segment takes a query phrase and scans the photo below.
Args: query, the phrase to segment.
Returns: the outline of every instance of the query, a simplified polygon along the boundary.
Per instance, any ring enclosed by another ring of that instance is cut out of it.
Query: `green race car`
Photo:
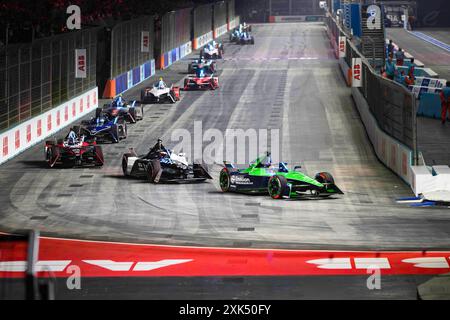
[[[335,184],[333,176],[329,173],[325,172],[318,173],[312,178],[299,171],[300,165],[291,170],[287,168],[287,163],[280,162],[278,167],[272,165],[270,153],[255,160],[247,169],[238,169],[232,164],[228,162],[224,162],[225,166],[220,173],[220,186],[223,192],[233,192],[253,194],[269,194],[273,199],[292,198],[301,196],[326,197],[336,194],[344,194]]]

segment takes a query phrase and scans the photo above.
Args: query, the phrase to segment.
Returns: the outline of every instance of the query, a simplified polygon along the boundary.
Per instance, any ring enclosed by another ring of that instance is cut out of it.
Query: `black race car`
[[[158,143],[145,155],[137,155],[133,149],[123,155],[122,163],[123,175],[138,178],[144,178],[153,183],[166,182],[202,182],[212,178],[209,174],[205,166],[201,164],[188,164],[185,155],[181,154],[176,154]]]

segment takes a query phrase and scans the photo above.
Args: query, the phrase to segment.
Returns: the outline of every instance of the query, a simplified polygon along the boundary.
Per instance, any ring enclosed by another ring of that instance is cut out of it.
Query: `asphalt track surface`
[[[80,239],[186,245],[265,248],[387,250],[417,250],[448,249],[450,240],[450,218],[448,208],[413,208],[395,203],[396,198],[412,195],[410,188],[377,160],[333,55],[323,24],[305,24],[255,25],[256,46],[241,46],[225,43],[225,61],[218,61],[221,88],[216,91],[182,92],[182,100],[174,105],[164,104],[146,107],[144,121],[129,126],[129,137],[117,145],[104,145],[106,164],[102,169],[46,169],[42,143],[0,167],[0,211],[0,227],[5,232],[36,228],[46,235]],[[275,201],[266,196],[250,196],[221,193],[218,184],[219,165],[209,166],[214,180],[206,184],[154,185],[143,181],[123,178],[121,167],[121,155],[130,147],[135,147],[139,153],[145,153],[159,136],[171,147],[170,137],[174,129],[186,129],[193,132],[194,121],[202,121],[204,128],[216,128],[222,132],[230,128],[280,128],[282,159],[302,165],[304,171],[312,175],[320,171],[330,171],[345,195],[323,200],[301,200]],[[190,56],[161,73],[169,84],[183,79]],[[139,99],[141,86],[126,93],[125,97]]]

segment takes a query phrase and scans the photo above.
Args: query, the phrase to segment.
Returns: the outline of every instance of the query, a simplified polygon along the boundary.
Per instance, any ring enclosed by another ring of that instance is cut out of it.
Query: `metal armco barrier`
[[[32,118],[4,132],[0,133],[0,164],[10,159],[34,145],[44,140],[49,136],[57,132],[69,124],[94,110],[98,107],[98,88],[94,88],[78,96]]]
[[[156,51],[158,56],[158,60],[157,64],[158,68],[163,69],[192,52],[191,31],[191,8],[166,13],[161,19],[161,28],[156,31]]]
[[[193,16],[193,48],[198,49],[202,47],[208,43],[213,40],[213,6],[210,4],[194,8],[192,18]]]
[[[227,4],[223,1],[214,4],[213,13],[213,37],[215,38],[219,37],[224,34],[228,31],[227,20]]]
[[[31,44],[13,45],[4,50],[0,51],[0,133],[17,126],[34,117],[42,114],[79,95],[96,87],[96,63],[97,41],[97,28],[82,31],[69,33],[35,41]],[[75,78],[75,56],[76,49],[86,49],[86,56],[81,67],[86,74],[86,78]]]
[[[154,17],[148,16],[141,18],[131,20],[117,24],[112,28],[111,35],[111,53],[109,57],[110,61],[110,74],[103,93],[103,98],[111,98],[127,90],[148,78],[155,73],[154,48],[155,37],[154,34]]]

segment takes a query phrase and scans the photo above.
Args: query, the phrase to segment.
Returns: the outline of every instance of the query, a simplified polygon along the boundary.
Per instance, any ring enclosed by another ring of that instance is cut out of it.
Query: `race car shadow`
[[[30,160],[28,161],[21,161],[20,163],[29,167],[40,169],[49,169],[56,170],[61,169],[59,170],[76,169],[86,169],[91,167],[74,166],[70,165],[57,165],[51,169],[48,165],[46,161],[38,160]]]
[[[283,199],[286,201],[316,201],[314,202],[321,201],[329,201],[338,200],[340,199],[335,197],[329,196],[331,197],[314,197],[302,196],[304,197],[299,197],[295,198]]]
[[[123,175],[103,175],[104,178],[111,178],[121,180],[126,180],[130,182],[131,183],[148,183],[150,182],[143,178],[142,179],[136,178],[138,179],[128,177]]]
[[[38,160],[31,160],[27,161],[21,161],[21,164],[23,164],[30,167],[37,168],[49,168],[49,167],[46,161]]]

